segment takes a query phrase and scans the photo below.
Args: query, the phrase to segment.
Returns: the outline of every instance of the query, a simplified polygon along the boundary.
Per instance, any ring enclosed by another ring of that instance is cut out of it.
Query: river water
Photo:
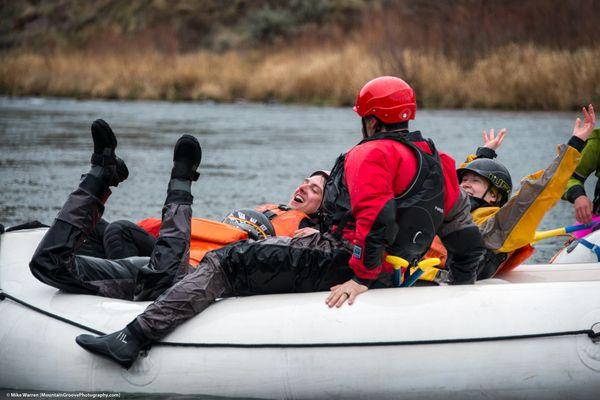
[[[221,219],[231,210],[267,202],[286,202],[301,179],[314,169],[330,169],[336,157],[360,140],[360,121],[350,108],[334,108],[240,103],[236,104],[100,101],[34,98],[0,98],[0,223],[11,226],[35,219],[50,224],[69,192],[75,188],[82,173],[87,171],[92,148],[89,126],[95,118],[103,118],[111,124],[119,141],[117,153],[128,163],[130,178],[116,188],[107,204],[105,218],[138,220],[150,216],[158,217],[165,196],[172,158],[172,146],[182,133],[194,134],[202,144],[203,154],[200,179],[193,187],[195,216]],[[508,135],[499,152],[499,159],[509,167],[517,186],[520,177],[544,167],[554,158],[556,145],[568,140],[577,113],[547,112],[514,112],[459,110],[421,110],[412,126],[432,138],[440,149],[461,160],[481,144],[481,129],[507,127]],[[548,229],[574,223],[571,206],[565,202],[560,202],[543,220],[540,229]],[[546,262],[562,243],[561,239],[546,241],[537,245],[538,251],[528,262]]]

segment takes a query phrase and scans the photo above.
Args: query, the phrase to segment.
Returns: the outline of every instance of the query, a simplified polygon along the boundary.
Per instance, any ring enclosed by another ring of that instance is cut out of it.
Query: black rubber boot
[[[195,137],[186,134],[181,136],[176,143],[174,149],[173,162],[174,162],[171,174],[171,179],[175,179],[197,181],[199,176],[197,169],[201,163],[202,153],[200,145],[198,141]]]
[[[200,145],[196,138],[190,135],[183,135],[178,140],[174,148],[173,163],[173,167],[171,173],[171,178],[168,187],[168,192],[165,205],[173,203],[180,204],[192,204],[193,200],[191,193],[191,181],[198,181],[199,175],[197,171],[201,161],[202,153]]]
[[[91,130],[94,143],[94,152],[91,158],[92,169],[89,173],[101,179],[109,186],[118,186],[119,183],[127,179],[129,173],[126,165],[124,161],[115,155],[115,151],[117,144],[117,140],[115,135],[108,123],[101,119],[97,119],[92,123]]]
[[[95,336],[87,334],[80,335],[76,337],[75,342],[89,352],[105,357],[117,363],[128,370],[138,357],[141,350],[147,348],[151,341],[141,337],[140,333],[134,334],[130,325],[121,330],[107,335],[99,336]]]

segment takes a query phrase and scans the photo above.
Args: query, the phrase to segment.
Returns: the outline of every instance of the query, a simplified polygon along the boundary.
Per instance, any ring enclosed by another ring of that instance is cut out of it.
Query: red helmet
[[[390,76],[382,76],[374,79],[365,84],[358,94],[355,105],[353,109],[359,116],[364,117],[371,115],[375,116],[384,123],[398,123],[414,119],[416,111],[416,98],[414,90],[403,80],[399,78]]]

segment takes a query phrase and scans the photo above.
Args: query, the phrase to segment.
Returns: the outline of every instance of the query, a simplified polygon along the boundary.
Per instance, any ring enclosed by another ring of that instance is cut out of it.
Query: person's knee
[[[48,284],[52,284],[52,277],[55,271],[59,269],[60,265],[57,263],[58,257],[53,257],[50,252],[43,249],[37,249],[30,261],[29,266],[31,273],[39,280],[43,282]]]
[[[105,251],[108,258],[112,259],[123,258],[134,256],[150,256],[157,240],[152,235],[136,224],[130,221],[124,220],[118,220],[110,224],[106,229],[103,242]]]
[[[36,272],[42,272],[46,270],[47,270],[48,263],[49,259],[46,254],[43,253],[45,252],[36,251],[30,261],[29,266],[32,273],[36,274]]]
[[[124,220],[118,220],[110,223],[106,228],[104,234],[103,241],[105,252],[109,259],[122,258],[133,256],[138,256],[135,246],[130,243],[132,240],[131,236],[129,232],[135,224],[130,221]]]
[[[136,224],[128,220],[118,220],[112,222],[106,227],[105,231],[105,235],[116,236],[122,236],[128,233],[132,229],[138,228]]]

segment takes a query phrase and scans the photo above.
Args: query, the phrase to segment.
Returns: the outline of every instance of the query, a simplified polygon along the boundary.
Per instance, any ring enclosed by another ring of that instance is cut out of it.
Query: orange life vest
[[[525,261],[535,252],[535,248],[534,248],[529,244],[526,245],[508,254],[508,258],[499,266],[494,275],[496,276],[502,273],[508,272],[520,265]]]
[[[306,214],[300,211],[292,209],[284,205],[270,204],[265,204],[256,207],[255,210],[262,213],[269,218],[275,229],[276,236],[293,236],[294,232],[298,230],[302,221],[309,218]]]
[[[438,236],[436,235],[429,249],[423,258],[439,258],[441,262],[438,268],[445,268],[446,263],[448,254],[447,250],[443,244]]]
[[[235,242],[247,239],[249,234],[231,225],[207,219],[193,217],[191,223],[190,257],[189,260],[190,265],[197,266],[208,251],[214,250]],[[265,214],[271,221],[274,227],[277,236],[293,236],[294,232],[298,229],[302,221],[309,216],[299,211],[274,204],[265,204],[255,208],[256,210]],[[156,218],[148,218],[138,222],[138,225],[155,237],[158,237],[161,223],[161,220]]]
[[[202,218],[192,218],[191,225],[190,256],[189,263],[195,266],[202,260],[206,252],[223,247],[228,244],[247,239],[249,234],[231,225]],[[148,218],[138,222],[138,225],[152,235],[158,238],[161,222],[159,218]]]

